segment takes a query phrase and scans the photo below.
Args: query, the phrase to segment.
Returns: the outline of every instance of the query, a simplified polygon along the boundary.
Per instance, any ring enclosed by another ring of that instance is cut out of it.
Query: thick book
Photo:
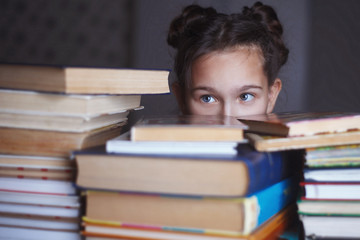
[[[74,153],[78,168],[76,183],[81,188],[134,192],[175,194],[180,195],[196,195],[219,196],[241,196],[248,195],[277,182],[300,171],[302,159],[296,152],[285,152],[261,153],[253,150],[247,145],[243,145],[236,157],[227,155],[222,157],[211,155],[182,156],[178,155],[144,155],[110,154],[99,151],[79,151]]]
[[[126,132],[121,135],[117,137],[106,142],[106,150],[108,153],[123,154],[142,154],[146,155],[151,154],[161,154],[168,155],[172,154],[187,155],[197,155],[195,154],[210,155],[214,154],[217,155],[237,155],[237,149],[238,145],[246,142],[246,140],[242,141],[241,143],[237,141],[222,142],[214,141],[130,141],[130,132]]]
[[[306,164],[308,167],[313,169],[318,168],[334,168],[334,169],[339,168],[343,168],[344,171],[338,169],[337,173],[340,175],[349,168],[354,167],[349,173],[353,172],[354,174],[350,175],[354,177],[356,167],[360,167],[360,144],[347,144],[349,145],[328,146],[324,147],[312,148],[306,148]],[[337,176],[332,175],[336,178]],[[328,171],[332,171],[331,169]],[[321,172],[317,173],[321,174]]]
[[[246,126],[238,121],[236,118],[228,116],[212,116],[190,115],[176,115],[174,116],[146,117],[138,121],[131,129],[131,140],[134,141],[243,141],[244,139],[243,133]]]
[[[60,170],[50,169],[52,170],[36,168],[19,167],[5,166],[5,167],[0,164],[0,177],[9,177],[31,179],[56,180],[73,181],[76,173],[75,170]]]
[[[0,64],[0,88],[31,90],[51,92],[71,93],[84,94],[156,94],[169,92],[168,80],[169,70],[148,69],[130,69],[82,67],[35,65],[7,64]]]
[[[301,220],[303,223],[305,235],[312,238],[319,239],[358,239],[360,235],[360,217],[336,216],[317,216],[301,215]]]
[[[310,136],[318,134],[322,134],[344,132],[351,130],[360,130],[360,113],[346,112],[306,112],[302,113],[291,112],[287,113],[274,113],[261,115],[245,116],[238,119],[249,127],[248,131],[264,134],[294,137],[295,136]]]
[[[349,183],[359,182],[360,184],[360,167],[309,167],[311,168],[308,167],[304,168],[304,180],[308,182],[344,182],[342,183],[351,182]]]
[[[247,235],[288,205],[296,200],[298,182],[292,178],[288,178],[246,197],[240,198],[196,198],[178,197],[159,195],[128,194],[124,193],[91,191],[87,192],[86,218],[97,221],[104,222],[120,222],[136,226],[162,226],[166,228],[182,229],[186,232],[187,231],[204,229],[208,232],[228,232],[229,235]]]
[[[57,195],[61,196],[72,195],[76,195],[77,191],[73,183],[74,182],[66,181],[48,180],[26,179],[12,178],[8,178],[2,177],[0,183],[0,191],[9,192],[29,193],[34,194],[40,194]]]
[[[1,112],[10,113],[35,114],[43,115],[68,116],[80,116],[84,117],[121,112],[128,110],[140,108],[141,95],[96,95],[64,94],[45,92],[25,91],[2,89],[0,89],[0,100],[1,104],[0,108]]]
[[[67,132],[83,132],[90,131],[96,129],[123,122],[127,122],[127,117],[130,111],[126,111],[110,114],[105,114],[89,116],[81,116],[59,115],[54,115],[30,113],[16,113],[2,112],[0,109],[0,127],[17,128],[27,129],[44,130],[49,130]]]
[[[41,239],[62,240],[80,240],[82,239],[80,234],[78,231],[74,231],[52,230],[47,230],[32,228],[11,227],[7,226],[0,226],[0,238],[5,239],[23,239],[25,235],[26,236],[30,237],[27,239],[36,240]]]
[[[281,151],[299,149],[311,148],[318,147],[333,146],[351,144],[358,144],[360,141],[360,131],[349,131],[349,132],[322,134],[310,136],[288,137],[283,137],[268,135],[264,135],[253,133],[246,133],[245,136],[254,147],[259,151]]]
[[[93,130],[84,132],[65,132],[45,130],[24,129],[16,128],[10,128],[0,127],[0,152],[4,154],[25,155],[35,155],[65,157],[69,157],[74,150],[81,150],[81,149],[104,145],[106,141],[120,135],[122,127],[127,122],[123,122],[119,124],[116,124]]]
[[[75,169],[75,161],[71,159],[68,157],[51,157],[41,156],[19,155],[14,155],[0,154],[0,165],[2,166],[13,167],[20,167],[37,168],[49,170],[52,169],[72,170]]]
[[[358,182],[351,183],[337,182],[301,182],[300,184],[304,189],[305,194],[302,197],[302,199],[311,200],[360,200],[360,183]]]
[[[213,232],[202,229],[195,230],[176,228],[167,228],[160,226],[151,226],[127,225],[124,223],[108,223],[92,221],[89,219],[84,219],[84,231],[82,232],[86,239],[100,239],[105,238],[130,239],[153,240],[155,239],[170,240],[176,239],[181,240],[225,240],[234,239],[241,240],[239,239],[248,240],[262,240],[277,239],[291,223],[295,220],[296,214],[296,209],[294,205],[290,205],[279,212],[258,227],[253,231],[247,235],[241,234],[230,234],[227,232]]]
[[[330,215],[335,216],[349,216],[360,217],[360,201],[354,201],[326,200],[327,201],[321,200],[300,200],[297,202],[298,210],[299,214],[304,215],[311,215],[326,216]]]
[[[71,220],[73,221],[51,218],[44,218],[30,217],[29,215],[22,217],[16,216],[12,216],[14,215],[9,216],[1,214],[0,217],[0,226],[16,227],[20,228],[31,229],[36,229],[51,230],[58,231],[77,232],[80,230],[79,223],[75,220]]]
[[[11,189],[7,189],[10,191],[0,191],[0,202],[3,203],[30,205],[46,206],[55,207],[72,208],[77,209],[75,208],[80,208],[80,197],[76,195],[62,195],[44,194],[40,194],[23,192],[11,191]]]

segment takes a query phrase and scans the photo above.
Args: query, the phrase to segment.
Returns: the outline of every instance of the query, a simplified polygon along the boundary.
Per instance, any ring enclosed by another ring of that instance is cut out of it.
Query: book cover
[[[149,117],[141,119],[131,128],[131,140],[134,141],[244,141],[243,131],[248,127],[238,121],[235,117],[225,116],[212,116],[190,115],[175,115],[173,116]]]
[[[0,64],[0,87],[3,88],[41,91],[52,92],[85,94],[150,94],[169,93],[168,78],[169,74],[169,70],[151,69],[131,69],[83,67],[59,66],[42,65]]]
[[[249,127],[248,131],[257,133],[292,137],[297,136],[310,136],[318,134],[322,134],[342,132],[346,132],[350,130],[360,130],[360,113],[348,112],[305,112],[301,113],[295,112],[289,112],[285,113],[274,113],[262,115],[245,116],[238,119]]]
[[[74,152],[75,158],[78,165],[78,172],[76,183],[78,187],[84,188],[134,192],[160,193],[180,195],[198,195],[234,197],[248,195],[277,182],[287,177],[300,172],[303,158],[296,152],[284,152],[262,153],[253,150],[247,145],[242,145],[237,156],[231,156],[197,155],[193,156],[169,155],[145,155],[111,154],[100,151],[80,151]]]

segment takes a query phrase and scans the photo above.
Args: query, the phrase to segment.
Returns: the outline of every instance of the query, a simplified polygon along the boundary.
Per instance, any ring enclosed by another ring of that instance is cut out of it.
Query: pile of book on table
[[[168,92],[167,81],[168,71],[154,71],[119,69],[61,67],[6,64],[0,64],[0,239],[80,239],[80,198],[74,183],[77,169],[75,162],[71,155],[73,151],[105,144],[108,140],[120,135],[122,127],[127,124],[127,117],[130,110],[140,108],[141,93],[155,93]]]
[[[86,207],[83,218],[83,235],[88,239],[236,239],[273,239],[280,235],[297,217],[296,206],[297,190],[299,185],[298,178],[301,169],[302,159],[297,151],[262,153],[254,150],[244,139],[244,130],[246,126],[240,123],[237,119],[229,117],[201,116],[167,116],[159,118],[148,118],[135,124],[129,132],[106,142],[106,149],[96,149],[74,152],[78,168],[76,184],[85,193]]]
[[[360,113],[344,113],[335,112],[331,113],[315,113],[278,115],[276,121],[274,115],[262,119],[261,117],[244,120],[243,122],[258,129],[262,132],[267,132],[269,126],[273,126],[266,136],[253,133],[248,134],[249,139],[259,151],[271,151],[295,149],[304,149],[305,155],[305,164],[303,174],[303,179],[300,184],[303,190],[301,197],[298,202],[298,212],[304,227],[304,235],[311,238],[342,239],[357,239],[360,235],[360,121]],[[276,137],[272,135],[275,129],[283,131],[284,137]]]

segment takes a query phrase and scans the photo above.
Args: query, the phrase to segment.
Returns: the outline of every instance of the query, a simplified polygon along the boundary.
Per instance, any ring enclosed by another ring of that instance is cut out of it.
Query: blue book
[[[237,156],[204,155],[159,155],[151,154],[147,155],[141,154],[110,154],[103,151],[80,151],[74,153],[78,168],[78,173],[76,181],[76,185],[80,188],[98,190],[174,195],[221,197],[237,197],[248,196],[258,191],[274,184],[301,171],[301,159],[296,152],[281,152],[263,153],[255,151],[247,145],[242,144],[239,148]]]

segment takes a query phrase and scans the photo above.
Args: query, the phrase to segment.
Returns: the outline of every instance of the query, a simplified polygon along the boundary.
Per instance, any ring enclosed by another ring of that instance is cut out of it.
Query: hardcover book
[[[101,222],[117,222],[137,226],[161,226],[185,231],[204,229],[208,232],[218,233],[222,232],[235,235],[247,235],[291,203],[294,203],[297,195],[297,190],[298,182],[291,178],[281,181],[255,193],[249,196],[240,198],[226,198],[178,197],[162,195],[153,195],[131,194],[111,192],[88,191],[86,196],[87,200],[86,213],[86,219]]]
[[[347,132],[326,134],[322,134],[310,136],[288,137],[283,137],[268,135],[263,135],[252,133],[246,133],[245,136],[254,147],[259,151],[279,151],[310,148],[318,147],[333,146],[349,144],[358,144],[360,141],[360,131],[349,131]]]
[[[0,90],[1,112],[8,113],[35,114],[41,115],[68,116],[75,116],[88,117],[96,115],[108,114],[127,111],[125,110],[136,109],[140,107],[141,95],[90,95],[68,94],[49,93],[29,91],[7,90]]]
[[[302,113],[291,112],[287,113],[273,113],[269,114],[248,116],[239,118],[239,120],[248,126],[250,132],[272,135],[285,136],[291,137],[298,136],[310,136],[318,134],[322,134],[344,132],[351,130],[360,130],[360,113],[344,112],[308,112]]]
[[[0,88],[41,91],[66,93],[87,94],[156,94],[169,92],[168,80],[169,70],[121,69],[113,68],[93,68],[81,67],[37,65],[5,64],[0,64]]]
[[[42,130],[11,128],[0,127],[0,152],[4,154],[25,155],[37,155],[46,156],[69,157],[72,151],[106,144],[107,140],[111,139],[121,134],[122,126],[127,122],[122,122],[122,123],[110,125],[105,127],[84,132],[66,132]]]
[[[246,126],[238,121],[234,117],[226,116],[210,116],[188,115],[152,117],[142,119],[131,128],[131,140],[134,141],[233,141],[243,141],[244,139],[243,132]]]
[[[248,195],[277,182],[300,171],[302,164],[302,157],[296,152],[284,152],[262,153],[254,151],[247,145],[243,145],[237,156],[230,156],[198,155],[194,156],[184,155],[141,155],[119,154],[110,154],[99,151],[79,151],[74,153],[78,167],[78,172],[76,183],[79,187],[84,188],[118,191],[173,194],[178,195],[201,195],[210,196],[233,197]]]
[[[245,140],[241,142],[235,141],[236,142],[200,141],[130,141],[130,132],[126,132],[121,135],[117,137],[106,142],[106,150],[108,153],[123,154],[145,154],[143,155],[155,154],[172,155],[170,154],[185,155],[195,155],[199,154],[206,155],[231,155],[235,156],[238,152],[237,149],[239,144],[248,142]]]
[[[228,234],[228,232],[210,232],[203,229],[186,229],[188,230],[177,228],[166,228],[159,226],[139,226],[133,225],[129,226],[124,223],[109,223],[107,224],[103,222],[90,221],[90,219],[84,219],[84,231],[81,233],[89,240],[113,238],[118,239],[130,239],[153,240],[155,239],[170,240],[176,239],[181,240],[231,240],[229,239],[238,240],[262,240],[277,239],[282,233],[296,218],[296,209],[294,205],[290,205],[265,222],[248,235],[238,234]]]

